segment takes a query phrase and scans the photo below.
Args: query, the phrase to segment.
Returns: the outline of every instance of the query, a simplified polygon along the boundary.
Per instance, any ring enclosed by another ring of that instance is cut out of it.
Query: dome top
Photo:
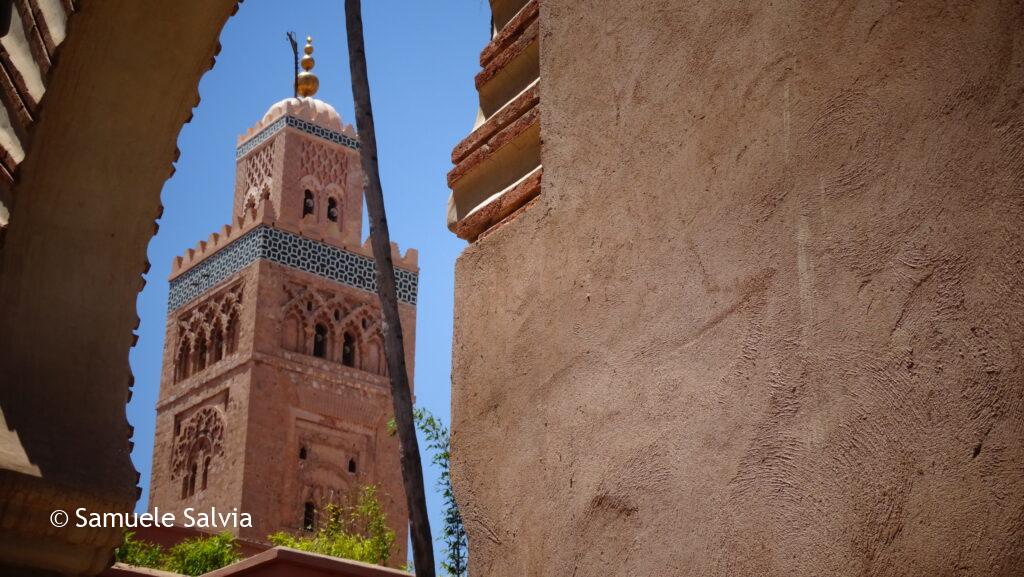
[[[299,63],[302,69],[296,76],[293,88],[297,96],[283,99],[272,105],[258,122],[237,139],[240,146],[283,116],[288,116],[300,119],[333,132],[343,134],[351,138],[356,139],[355,131],[351,125],[344,125],[340,115],[333,106],[314,97],[319,85],[319,79],[311,72],[314,66],[312,38],[307,37],[304,55]],[[290,32],[288,37],[292,42],[293,48],[297,47]]]
[[[271,105],[261,120],[247,130],[245,134],[239,136],[238,141],[239,145],[254,136],[279,118],[286,115],[301,119],[323,128],[355,138],[355,129],[350,125],[345,125],[340,115],[333,106],[321,100],[310,97],[291,98],[283,99]]]
[[[344,128],[340,115],[333,106],[321,100],[311,97],[302,97],[296,98],[292,97],[281,100],[271,106],[265,114],[260,123],[264,125],[268,124],[280,116],[285,115],[294,116],[332,130],[342,132]]]

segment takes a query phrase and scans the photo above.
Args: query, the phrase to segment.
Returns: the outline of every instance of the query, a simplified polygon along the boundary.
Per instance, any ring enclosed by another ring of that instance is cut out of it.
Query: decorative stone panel
[[[172,459],[172,478],[180,478],[186,471],[187,466],[193,458],[197,447],[201,446],[211,455],[223,455],[224,423],[224,416],[219,408],[212,406],[207,406],[200,409],[183,422],[176,438]]]

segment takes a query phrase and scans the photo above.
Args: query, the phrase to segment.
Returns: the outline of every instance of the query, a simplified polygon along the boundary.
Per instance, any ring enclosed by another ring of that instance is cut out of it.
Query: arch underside
[[[5,426],[0,428],[0,501],[7,503],[0,516],[0,564],[75,574],[93,574],[106,567],[120,535],[101,531],[83,538],[82,529],[55,530],[35,522],[56,508],[86,507],[98,511],[130,511],[138,497],[137,476],[130,459],[131,428],[124,415],[132,381],[128,358],[138,324],[135,302],[149,267],[145,253],[162,210],[159,194],[177,159],[176,136],[198,102],[198,80],[213,64],[221,28],[237,7],[236,0],[184,0],[173,2],[127,0],[64,2],[67,35],[50,58],[38,58],[46,91],[25,122],[3,133],[9,144],[12,132],[25,153],[1,199],[9,218],[0,252],[0,406]],[[22,113],[19,102],[8,94],[3,103],[8,116]]]

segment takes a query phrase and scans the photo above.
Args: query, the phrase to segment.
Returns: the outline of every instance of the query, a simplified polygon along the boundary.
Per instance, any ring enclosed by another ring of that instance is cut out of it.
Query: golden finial
[[[298,95],[302,97],[307,97],[312,96],[317,92],[319,85],[319,81],[316,75],[311,72],[315,62],[312,56],[313,51],[312,40],[311,36],[307,36],[306,44],[303,50],[304,54],[300,61],[303,71],[298,73],[296,82]]]

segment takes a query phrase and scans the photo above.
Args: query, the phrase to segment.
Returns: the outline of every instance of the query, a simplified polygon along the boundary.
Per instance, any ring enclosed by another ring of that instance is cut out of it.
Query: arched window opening
[[[342,364],[351,367],[355,367],[355,340],[351,333],[346,332],[344,336],[342,355]]]
[[[214,326],[211,333],[211,349],[210,353],[211,357],[211,364],[215,363],[223,359],[224,355],[224,332],[219,322],[217,322]]]
[[[313,302],[311,301],[307,301],[306,306],[307,311],[311,312],[313,309]]]
[[[300,327],[301,323],[297,314],[290,314],[284,322],[282,333],[282,346],[287,350],[298,352],[302,352],[303,331]]]
[[[312,192],[306,189],[304,193],[303,210],[303,217],[314,214],[315,206],[314,197]]]
[[[189,343],[188,339],[183,337],[180,344],[175,366],[175,380],[180,381],[189,377]]]
[[[299,450],[299,459],[303,460],[307,459],[308,454],[308,450],[305,446],[301,446]]]
[[[232,354],[237,351],[239,325],[238,314],[237,310],[233,310],[230,316],[226,328],[225,351],[225,356]]]
[[[313,350],[313,355],[317,357],[323,358],[326,356],[327,346],[327,328],[322,324],[317,324],[315,328]]]
[[[304,505],[303,523],[302,528],[306,531],[313,531],[315,527],[316,517],[316,506],[311,502],[307,501]]]
[[[188,487],[187,496],[191,496],[195,494],[197,471],[197,463],[193,462],[190,467],[188,478]]]
[[[340,321],[341,319],[341,311],[337,309],[335,309],[333,314],[335,321]]]
[[[339,212],[337,202],[333,197],[328,200],[328,211],[327,215],[329,220],[333,222],[338,222],[339,218]]]
[[[357,472],[357,467],[356,462],[354,458],[350,458],[348,462],[348,472],[351,474],[356,474]]]
[[[198,337],[196,360],[196,371],[198,372],[204,370],[207,364],[207,342],[203,335],[199,335]]]
[[[362,327],[363,329],[367,329],[369,327],[369,323],[368,319],[364,318],[362,320]]]
[[[377,339],[372,339],[363,347],[362,354],[361,369],[370,373],[381,374],[381,348]]]
[[[204,460],[202,478],[201,489],[204,490],[207,488],[209,470],[211,461],[211,457],[207,456]]]

